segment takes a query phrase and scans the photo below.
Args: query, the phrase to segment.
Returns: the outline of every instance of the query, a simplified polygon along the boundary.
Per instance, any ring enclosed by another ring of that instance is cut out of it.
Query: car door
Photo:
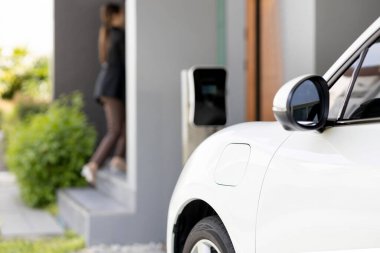
[[[343,250],[358,250],[370,248],[380,248],[380,41],[378,40],[363,48],[360,55],[337,80],[330,89],[330,127],[321,133],[316,131],[298,131],[293,133],[279,149],[270,163],[261,192],[258,211],[256,233],[256,253],[291,252],[346,252]]]

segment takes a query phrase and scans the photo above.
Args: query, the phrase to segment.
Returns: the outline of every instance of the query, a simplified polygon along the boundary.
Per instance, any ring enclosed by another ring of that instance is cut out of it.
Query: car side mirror
[[[309,75],[305,76],[302,76],[292,80],[282,86],[275,96],[273,103],[273,110],[275,118],[279,121],[286,130],[318,130],[324,127],[327,121],[329,106],[329,97],[328,84],[321,76],[313,75]]]

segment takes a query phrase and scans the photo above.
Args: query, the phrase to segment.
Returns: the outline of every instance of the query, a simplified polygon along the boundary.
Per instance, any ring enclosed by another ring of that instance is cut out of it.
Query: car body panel
[[[277,151],[269,167],[263,186],[258,215],[256,253],[282,252],[287,253],[336,250],[359,249],[380,247],[380,161],[379,157],[380,129],[380,122],[371,124],[352,125],[330,128],[323,133],[315,132],[294,132]]]
[[[171,200],[168,218],[168,227],[173,228],[178,216],[188,203],[194,200],[202,200],[208,203],[218,214],[227,229],[231,239],[237,252],[253,252],[255,247],[255,219],[252,219],[257,210],[262,181],[269,163],[275,151],[280,145],[291,133],[286,131],[277,123],[246,123],[227,128],[213,135],[204,142],[197,148],[188,161],[179,179]],[[219,159],[224,149],[231,143],[241,143],[251,146],[251,153],[245,175],[242,181],[236,186],[225,186],[217,184],[214,179],[215,170]],[[168,252],[173,252],[173,231],[168,229]]]
[[[218,161],[217,165],[214,171],[214,180],[216,184],[226,186],[238,186],[243,180],[245,176],[247,169],[251,152],[251,147],[247,144],[237,143],[233,143],[227,145]]]

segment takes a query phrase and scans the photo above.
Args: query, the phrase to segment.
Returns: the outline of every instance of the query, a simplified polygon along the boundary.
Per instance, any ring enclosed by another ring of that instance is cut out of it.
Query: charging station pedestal
[[[182,127],[182,153],[183,165],[191,154],[200,143],[208,137],[225,126],[227,118],[226,113],[226,81],[227,73],[225,69],[220,67],[193,67],[187,70],[182,70],[181,75]]]

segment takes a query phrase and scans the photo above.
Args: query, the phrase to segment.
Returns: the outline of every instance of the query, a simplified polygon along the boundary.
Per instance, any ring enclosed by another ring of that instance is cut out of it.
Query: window
[[[354,70],[358,64],[359,63],[359,59],[357,59],[344,73],[336,82],[330,90],[329,92],[330,94],[330,102],[329,115],[329,119],[338,119],[339,115],[344,103],[348,89],[353,77],[352,77]]]
[[[368,51],[360,56],[345,72],[338,80],[330,90],[330,108],[329,119],[338,119],[344,112],[342,119],[347,120],[354,120],[380,117],[380,39],[369,47]],[[348,95],[348,103],[344,109],[344,102]],[[360,64],[360,57],[364,57],[363,63]],[[355,71],[358,72],[356,78]],[[354,82],[352,87],[349,85]]]

